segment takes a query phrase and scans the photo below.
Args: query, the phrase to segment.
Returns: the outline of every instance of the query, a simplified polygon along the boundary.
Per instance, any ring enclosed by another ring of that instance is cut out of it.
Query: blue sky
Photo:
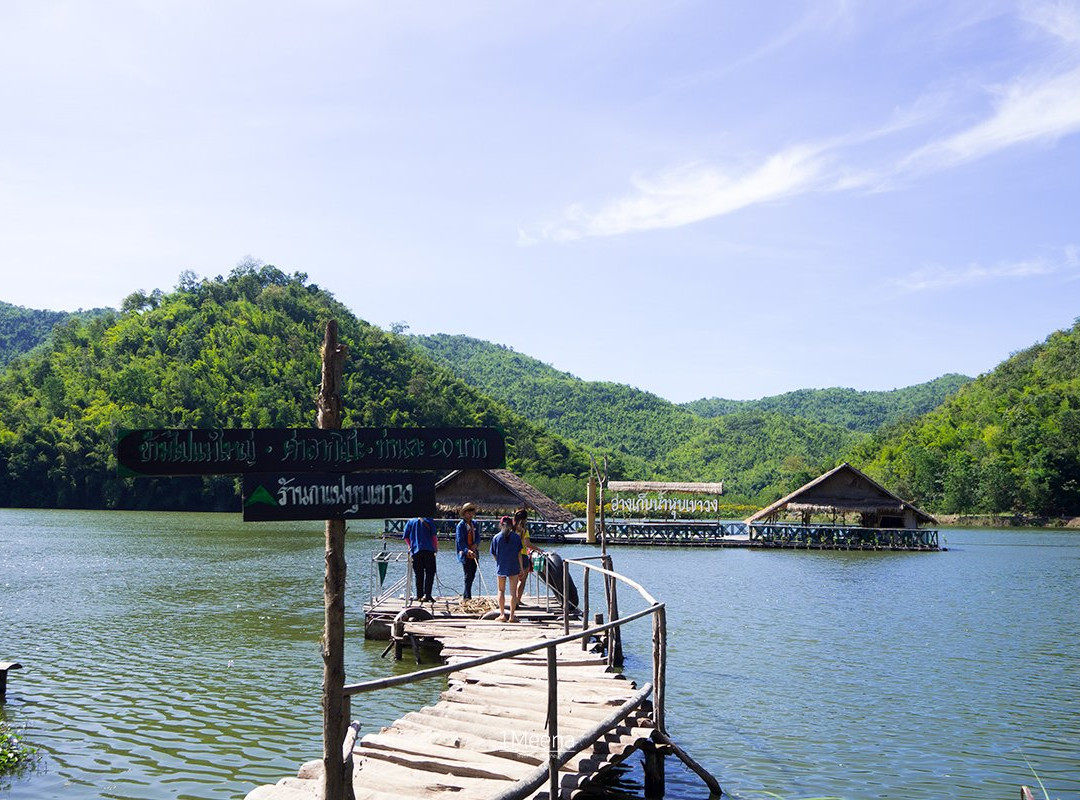
[[[416,333],[461,333],[505,344],[584,378],[628,383],[680,402],[706,396],[752,398],[805,387],[894,388],[953,372],[977,375],[1080,315],[1080,4],[1063,2],[533,2],[67,2],[7,0],[0,10],[0,300],[36,308],[116,307],[133,290],[172,289],[183,269],[214,277],[248,256],[311,276],[363,318],[382,326],[403,320]]]

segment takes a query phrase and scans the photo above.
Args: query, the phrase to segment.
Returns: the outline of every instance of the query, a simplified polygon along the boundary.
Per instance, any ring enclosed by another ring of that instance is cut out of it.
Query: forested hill
[[[1053,333],[1044,342],[1013,355],[988,374],[963,387],[940,407],[915,421],[880,433],[857,450],[853,461],[901,495],[942,513],[1021,511],[1046,516],[1080,516],[1080,320],[1070,329]]]
[[[804,389],[750,401],[729,400],[720,398],[707,398],[684,404],[683,408],[705,417],[714,417],[741,411],[770,411],[841,426],[857,431],[871,433],[884,426],[915,418],[941,405],[946,399],[972,380],[969,376],[951,373],[924,383],[887,391],[860,391],[848,388]]]
[[[439,334],[409,337],[421,350],[449,368],[462,379],[508,405],[517,412],[587,447],[618,451],[651,463],[666,456],[671,450],[708,427],[705,420],[658,396],[622,384],[586,381],[503,346],[465,336]]]
[[[223,278],[200,281],[187,272],[173,293],[132,294],[121,310],[86,319],[74,317],[57,327],[45,345],[12,362],[0,375],[0,506],[239,509],[234,478],[118,479],[113,451],[119,429],[148,427],[313,427],[314,399],[320,378],[319,348],[326,319],[335,318],[349,352],[344,381],[345,426],[496,426],[506,431],[509,467],[529,477],[572,475],[577,482],[587,472],[587,455],[469,386],[398,337],[363,322],[302,274],[288,276],[271,266],[243,266]]]
[[[466,336],[437,335],[409,337],[420,349],[450,367],[458,375],[530,419],[583,446],[623,456],[622,467],[631,477],[699,481],[723,481],[730,500],[751,502],[769,502],[837,463],[863,435],[844,428],[759,410],[742,411],[719,419],[708,419],[650,393],[620,384],[585,381],[502,346]]]
[[[29,351],[44,342],[54,326],[73,316],[90,317],[104,313],[105,309],[95,309],[90,311],[64,312],[30,309],[0,301],[0,369],[15,357]]]

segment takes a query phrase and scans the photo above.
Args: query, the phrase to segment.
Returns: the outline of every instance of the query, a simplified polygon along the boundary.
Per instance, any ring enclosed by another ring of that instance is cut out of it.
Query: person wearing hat
[[[461,518],[456,527],[456,548],[459,562],[462,564],[464,572],[464,599],[471,599],[473,583],[477,572],[477,566],[479,535],[477,527],[473,520],[477,507],[469,501],[461,507]]]
[[[500,519],[500,530],[492,540],[491,552],[497,563],[498,606],[500,613],[499,622],[507,621],[504,606],[507,583],[509,583],[510,605],[510,622],[516,622],[516,612],[518,604],[517,591],[517,584],[520,571],[520,555],[521,541],[520,537],[513,528],[513,521],[508,515]]]

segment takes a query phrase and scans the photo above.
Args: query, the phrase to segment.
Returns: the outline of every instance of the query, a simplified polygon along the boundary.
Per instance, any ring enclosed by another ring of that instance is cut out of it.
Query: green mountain
[[[288,276],[271,266],[244,265],[223,278],[200,281],[187,272],[174,293],[135,293],[125,300],[121,311],[63,321],[43,345],[10,363],[0,375],[0,506],[207,509],[239,509],[236,481],[233,477],[150,479],[118,479],[114,453],[117,432],[123,428],[304,427],[314,426],[314,399],[320,379],[320,347],[325,321],[334,317],[350,353],[343,382],[344,426],[497,426],[506,432],[509,467],[529,478],[580,481],[587,472],[587,455],[469,386],[398,337],[359,320],[329,294],[299,274]]]
[[[30,351],[45,341],[54,327],[73,316],[90,317],[104,313],[105,309],[97,309],[72,313],[29,309],[0,301],[0,369],[16,357]]]
[[[1024,511],[1035,515],[1064,516],[1080,515],[1080,318],[1071,329],[1054,332],[1045,341],[1011,356],[994,370],[967,384],[938,408],[915,420],[881,432],[858,448],[852,461],[900,494],[941,513]]]
[[[664,461],[664,470],[672,479],[687,480],[725,481],[725,494],[746,501],[768,504],[838,464],[866,435],[846,428],[773,412],[740,411],[710,420],[706,430],[689,439],[671,452]]]
[[[770,502],[819,472],[831,467],[864,436],[842,427],[761,410],[747,410],[711,420],[655,395],[621,384],[585,381],[505,347],[468,337],[441,335],[408,337],[424,352],[451,368],[461,378],[554,432],[589,449],[621,455],[620,469],[627,477],[678,480],[723,481],[731,500]]]
[[[660,397],[622,384],[603,382],[588,382],[503,346],[465,336],[438,335],[409,337],[421,350],[450,369],[469,384],[482,390],[531,420],[588,448],[621,453],[635,461],[638,469],[646,469],[691,436],[702,432],[709,426],[706,421]]]
[[[973,379],[963,375],[951,373],[924,383],[887,391],[859,391],[848,388],[804,389],[750,401],[742,401],[714,398],[701,399],[683,405],[687,410],[705,417],[715,417],[742,411],[763,411],[774,412],[845,427],[851,430],[871,433],[884,426],[915,418],[941,405],[947,398]]]

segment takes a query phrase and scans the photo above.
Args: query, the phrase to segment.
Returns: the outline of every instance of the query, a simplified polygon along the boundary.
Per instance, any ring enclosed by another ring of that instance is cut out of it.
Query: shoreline
[[[985,527],[990,528],[1074,529],[1080,531],[1080,517],[1049,517],[1018,513],[1011,514],[935,514],[941,528]]]

